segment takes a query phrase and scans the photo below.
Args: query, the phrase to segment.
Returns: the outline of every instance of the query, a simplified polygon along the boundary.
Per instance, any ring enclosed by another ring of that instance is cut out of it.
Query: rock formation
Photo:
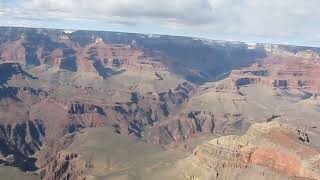
[[[164,70],[168,68],[160,62],[156,62],[154,57],[146,56],[143,51],[131,45],[106,43],[102,38],[97,38],[95,42],[82,46],[77,43],[72,41],[66,33],[57,38],[51,38],[43,34],[36,34],[30,33],[14,41],[11,41],[1,44],[0,49],[0,61],[7,62],[14,62],[22,64],[25,66],[31,65],[36,66],[44,65],[48,68],[58,71],[64,71],[79,72],[93,75],[95,77],[108,78],[117,70],[111,70],[120,68],[142,70]]]
[[[87,179],[84,173],[85,169],[90,167],[90,164],[86,163],[84,160],[83,161],[79,155],[80,154],[64,152],[59,152],[55,158],[46,166],[46,168],[41,171],[41,178],[44,180],[69,180],[74,179],[81,180],[85,180]]]
[[[75,132],[76,130],[88,127],[93,127],[102,126],[106,124],[107,119],[107,115],[101,107],[96,105],[85,104],[77,103],[75,102],[70,105],[70,109],[68,110],[69,118],[69,122],[66,128],[67,132],[70,133]]]
[[[1,45],[1,52],[0,50],[1,57],[5,62],[9,61],[10,62],[17,62],[23,64],[25,64],[26,58],[26,50],[23,46],[22,44],[24,41],[24,39],[18,39],[20,40],[5,43]]]
[[[297,57],[301,57],[305,59],[318,60],[320,59],[320,58],[319,54],[311,50],[307,50],[303,51],[300,51],[296,53],[296,54]]]
[[[240,114],[235,114],[219,113],[215,114],[210,112],[202,111],[191,111],[193,112],[179,114],[177,117],[173,117],[171,121],[165,121],[157,124],[149,130],[147,137],[149,141],[156,144],[160,144],[167,145],[173,143],[180,143],[184,141],[197,135],[204,134],[211,135],[215,134],[219,134],[230,133],[233,129],[233,125],[237,123],[241,123],[243,120],[243,116]],[[242,129],[241,124],[237,127],[240,132],[247,129]]]
[[[229,171],[230,174],[225,174],[224,169],[229,168],[236,170],[254,169],[254,167],[259,166],[265,167],[279,173],[284,174],[289,177],[298,177],[314,179],[319,179],[319,151],[309,146],[306,146],[300,142],[300,136],[294,128],[286,124],[281,124],[277,122],[272,122],[266,123],[252,125],[245,135],[239,136],[225,136],[214,139],[209,142],[199,146],[195,149],[192,155],[186,159],[180,162],[180,168],[187,179],[205,179],[209,177],[214,177],[211,179],[217,179],[231,176],[236,179],[236,174],[231,175],[234,171]]]
[[[232,71],[230,77],[229,76],[230,81],[234,83],[237,87],[250,84],[254,84],[261,83],[265,84],[269,86],[283,88],[308,88],[314,90],[318,90],[320,87],[320,81],[316,76],[320,71],[320,62],[313,60],[307,60],[300,58],[293,57],[289,58],[277,56],[271,56],[261,62],[255,64],[248,68],[241,70],[236,70]]]
[[[27,78],[32,79],[36,79],[36,77],[31,76],[31,75],[24,71],[19,63],[1,63],[0,66],[0,71],[1,75],[0,80],[0,85],[7,83],[7,81],[15,77],[18,77],[23,80]]]
[[[9,124],[0,124],[0,141],[1,145],[0,150],[0,156],[1,154],[0,162],[9,165],[17,166],[24,170],[35,170],[36,168],[34,164],[35,159],[29,157],[36,152],[40,150],[46,132],[42,121],[38,120],[30,121],[21,123]]]
[[[202,112],[198,111],[196,112],[192,112],[180,114],[177,118],[170,121],[158,124],[150,130],[148,136],[149,141],[159,144],[169,144],[175,142],[181,142],[189,138],[193,135],[197,133],[201,133],[201,132],[210,134],[213,133],[215,126],[215,119],[213,114],[209,112]]]
[[[145,127],[152,127],[155,123],[163,121],[174,115],[178,113],[178,109],[184,102],[185,104],[194,92],[195,94],[195,88],[191,85],[186,82],[179,85],[176,89],[171,89],[167,92],[162,92],[158,94],[152,94],[148,93],[143,95],[140,95],[136,93],[131,93],[131,102],[123,103],[117,103],[115,106],[107,107],[106,113],[109,119],[115,123],[114,126],[118,132],[126,134],[132,134],[142,138]]]

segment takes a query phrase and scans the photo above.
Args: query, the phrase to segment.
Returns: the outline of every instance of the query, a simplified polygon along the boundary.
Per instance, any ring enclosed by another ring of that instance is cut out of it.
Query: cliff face
[[[242,128],[243,115],[237,114],[219,113],[215,114],[210,112],[204,111],[192,111],[188,113],[182,113],[172,118],[168,121],[165,121],[157,124],[148,131],[147,138],[151,143],[167,145],[174,143],[179,143],[183,142],[188,139],[194,137],[201,135],[227,134],[234,130],[234,125],[238,123],[238,126],[235,128],[239,131],[243,131],[246,130],[245,124]]]
[[[37,167],[34,166],[35,159],[28,157],[31,155],[40,150],[46,132],[42,121],[38,120],[30,121],[20,123],[10,124],[0,124],[0,139],[1,145],[0,150],[1,158],[0,162],[10,165],[17,166],[24,170],[33,170]]]
[[[109,119],[113,121],[115,129],[120,133],[127,134],[132,134],[136,136],[140,137],[144,136],[144,131],[146,127],[152,127],[155,123],[163,121],[178,113],[179,106],[181,106],[184,102],[185,104],[195,91],[194,87],[188,83],[183,83],[176,88],[172,89],[167,92],[163,92],[158,94],[148,94],[140,95],[136,93],[131,93],[131,102],[123,103],[118,103],[115,106],[107,107],[106,113]]]
[[[36,121],[31,121],[10,125],[12,124],[6,124],[0,125],[0,128],[2,139],[8,146],[9,147],[1,147],[4,149],[15,149],[19,150],[22,154],[29,155],[30,155],[34,154],[36,150],[39,150],[42,144],[41,141],[42,139],[45,135],[45,127],[44,127],[42,122],[38,120],[34,120]]]
[[[319,173],[318,159],[319,151],[305,144],[299,139],[299,135],[296,130],[285,124],[280,124],[276,122],[269,123],[255,124],[249,129],[245,135],[241,136],[226,136],[218,138],[199,146],[194,150],[193,155],[186,159],[180,162],[180,166],[183,170],[184,175],[190,179],[204,179],[213,175],[213,179],[217,179],[230,176],[233,173],[232,170],[227,175],[225,169],[233,169],[237,171],[241,170],[245,171],[254,169],[257,166],[267,167],[273,171],[283,174],[289,177],[298,177],[315,179],[319,179]],[[232,178],[236,179],[236,175]]]
[[[85,104],[77,103],[73,103],[73,105],[72,103],[68,112],[70,114],[80,114],[93,113],[97,113],[102,115],[106,115],[102,108],[96,105]]]
[[[102,107],[96,105],[79,103],[80,102],[75,102],[70,105],[68,112],[68,114],[69,122],[65,128],[66,128],[66,132],[71,133],[83,128],[90,127],[94,127],[106,125],[107,117],[107,115]]]
[[[13,79],[11,78],[17,77],[23,80],[28,79],[36,79],[36,77],[31,76],[31,75],[24,71],[19,63],[3,63],[1,64],[0,65],[0,71],[1,75],[0,80],[0,85],[6,84],[8,80]]]
[[[238,67],[245,66],[254,62],[259,58],[265,57],[266,54],[263,49],[248,49],[246,44],[242,43],[238,43],[213,41],[204,41],[192,38],[182,37],[158,36],[150,37],[149,35],[109,32],[77,31],[66,33],[62,30],[33,29],[25,28],[10,28],[2,27],[0,30],[1,39],[0,53],[1,61],[7,62],[9,61],[18,62],[24,65],[38,66],[43,65],[60,71],[82,72],[84,71],[96,74],[98,73],[100,77],[107,78],[106,74],[101,73],[103,68],[124,68],[144,70],[161,70],[168,69],[173,73],[181,75],[186,79],[195,83],[201,84],[209,80],[213,80],[220,74],[229,71],[234,67]]]
[[[182,113],[163,122],[158,123],[153,127],[151,127],[147,135],[147,139],[151,142],[155,144],[161,144],[166,145],[174,143],[182,143],[190,138],[202,135],[227,134],[232,134],[235,129],[238,131],[242,131],[246,130],[247,125],[242,114],[217,113],[213,113],[205,111],[192,111],[187,113]]]
[[[213,114],[209,112],[202,112],[198,111],[196,112],[184,113],[179,115],[178,118],[174,118],[168,122],[161,123],[152,128],[147,136],[148,136],[149,141],[158,144],[169,144],[175,142],[182,142],[189,138],[197,133],[205,133],[212,134],[215,128],[215,119]]]
[[[7,98],[13,98],[19,101],[23,102],[27,104],[32,104],[38,102],[42,99],[46,98],[48,95],[48,93],[47,92],[40,89],[34,89],[30,87],[1,87],[0,85],[0,100]]]
[[[81,159],[80,155],[76,153],[60,152],[56,155],[56,156],[46,167],[46,168],[41,171],[41,178],[44,180],[70,180],[74,179],[81,180],[85,180],[87,179],[84,173],[85,173],[86,168],[90,168],[90,164],[86,163],[85,161]]]
[[[23,157],[25,162],[31,163],[20,168],[35,168],[35,159],[26,160],[32,155],[40,150],[37,163],[38,167],[44,167],[44,162],[51,162],[57,153],[68,145],[69,140],[60,143],[56,143],[59,139],[64,137],[67,133],[74,133],[84,128],[103,126],[112,126],[116,132],[127,135],[132,135],[143,138],[146,128],[154,126],[157,122],[164,121],[172,115],[178,113],[179,106],[187,102],[195,91],[195,87],[187,83],[183,83],[176,88],[157,94],[153,93],[149,93],[141,95],[138,93],[131,93],[131,100],[130,102],[107,105],[99,102],[93,103],[89,101],[85,102],[81,101],[65,101],[53,98],[50,94],[40,89],[38,90],[28,87],[4,87],[0,88],[1,96],[1,102],[6,103],[14,101],[13,105],[19,110],[23,108],[24,112],[21,118],[16,115],[2,127],[3,131],[3,142],[9,145],[2,147],[9,150],[4,152],[4,163],[15,166],[18,162],[16,157],[19,153],[19,158]],[[40,128],[39,124],[25,123],[23,119],[42,119]],[[2,110],[9,116],[15,113],[2,108]],[[32,130],[43,130],[40,134]],[[40,147],[46,145],[44,150]],[[15,134],[10,136],[8,134]]]
[[[255,64],[248,68],[241,70],[236,70],[232,72],[229,78],[231,82],[232,82],[238,87],[250,84],[262,83],[272,87],[281,88],[308,88],[314,90],[318,90],[320,87],[320,80],[314,76],[320,72],[320,63],[316,60],[306,60],[302,58],[292,57],[291,58],[278,56],[271,56],[266,59],[262,62]]]
[[[56,72],[64,71],[76,73],[77,72],[105,79],[110,77],[120,68],[143,70],[165,70],[167,67],[160,62],[152,61],[156,58],[150,56],[146,56],[142,50],[131,45],[121,44],[112,44],[98,36],[91,37],[89,42],[84,45],[81,45],[68,34],[61,32],[54,32],[54,36],[50,36],[51,32],[35,32],[31,31],[26,33],[18,32],[11,32],[11,36],[16,36],[16,39],[12,40],[6,39],[7,37],[3,37],[5,42],[0,45],[0,62],[11,63],[15,62],[27,67],[28,66],[41,66]]]
[[[24,64],[26,59],[26,50],[23,46],[22,44],[24,40],[21,39],[17,41],[8,42],[1,45],[1,49],[0,51],[1,55],[1,59],[3,59],[7,61],[12,61]]]

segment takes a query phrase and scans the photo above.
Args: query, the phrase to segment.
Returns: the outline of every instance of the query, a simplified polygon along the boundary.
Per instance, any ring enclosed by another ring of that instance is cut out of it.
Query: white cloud
[[[174,30],[187,30],[193,32],[196,37],[198,32],[209,32],[213,34],[229,34],[233,36],[246,37],[254,36],[255,37],[279,39],[287,38],[288,40],[293,37],[300,37],[304,41],[315,38],[320,30],[320,11],[317,10],[320,5],[320,0],[217,0],[118,0],[25,0],[19,2],[17,6],[3,5],[0,3],[0,11],[2,15],[2,22],[5,17],[11,19],[21,19],[24,21],[29,18],[32,24],[32,19],[48,21],[66,20],[79,21],[94,21],[104,23],[109,23],[127,25],[146,25],[163,27]]]

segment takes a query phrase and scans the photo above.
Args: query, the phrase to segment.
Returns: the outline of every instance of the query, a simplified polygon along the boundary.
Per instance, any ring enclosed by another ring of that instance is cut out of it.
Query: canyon
[[[5,27],[0,28],[0,176],[21,179],[25,176],[34,179],[59,180],[94,179],[264,179],[319,179],[320,115],[320,103],[319,99],[320,81],[318,75],[320,71],[319,48],[264,44],[252,44],[160,35],[152,36],[137,34],[111,32],[77,31]]]

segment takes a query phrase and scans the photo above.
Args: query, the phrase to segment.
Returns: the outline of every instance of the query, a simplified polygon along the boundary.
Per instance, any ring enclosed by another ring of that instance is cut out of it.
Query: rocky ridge
[[[314,179],[319,179],[319,151],[307,145],[308,142],[301,140],[298,130],[288,125],[275,122],[265,123],[252,125],[245,135],[239,136],[224,136],[213,140],[197,147],[191,156],[180,162],[180,168],[182,168],[182,172],[187,179],[205,179],[209,177],[212,179],[220,179],[224,177],[230,177],[232,170],[227,174],[223,174],[225,173],[224,169],[227,168],[244,170],[258,166],[267,167],[267,168],[290,177],[298,177]],[[235,179],[237,178],[236,173],[231,176]]]
[[[70,179],[85,180],[87,179],[85,174],[84,173],[85,169],[90,167],[89,166],[91,165],[82,160],[79,154],[73,153],[64,152],[60,151],[56,156],[53,161],[49,163],[44,170],[41,171],[41,179],[48,180],[52,180],[63,179],[67,180]]]
[[[315,60],[307,60],[299,58],[289,58],[277,56],[271,56],[261,62],[255,64],[250,67],[240,70],[236,70],[232,71],[229,77],[230,82],[234,83],[236,87],[252,84],[262,83],[272,87],[279,88],[307,88],[311,89],[315,91],[319,89],[320,80],[316,76],[320,70],[320,65],[319,61]]]
[[[25,66],[44,66],[49,69],[53,69],[55,71],[64,71],[79,72],[93,75],[94,77],[109,78],[112,74],[117,72],[120,69],[157,70],[163,70],[167,69],[166,66],[159,62],[154,61],[154,57],[146,56],[143,51],[131,45],[106,43],[102,38],[96,37],[91,43],[84,46],[81,46],[75,42],[71,41],[67,34],[62,35],[56,39],[52,39],[43,34],[27,34],[25,35],[21,35],[17,40],[8,42],[1,44],[0,51],[1,61],[7,63],[19,63]]]
[[[161,144],[166,145],[174,143],[182,143],[190,138],[198,136],[202,134],[205,135],[209,135],[226,134],[231,133],[228,131],[232,131],[235,124],[238,124],[238,128],[242,126],[247,126],[241,123],[244,123],[244,118],[242,114],[217,113],[213,113],[205,111],[193,111],[186,113],[181,113],[175,117],[172,118],[172,120],[159,123],[154,127],[151,128],[147,136],[150,142],[157,144]]]
[[[0,153],[1,157],[0,162],[8,165],[17,166],[23,170],[31,171],[36,169],[35,164],[34,166],[35,159],[29,156],[34,154],[41,149],[42,143],[46,132],[42,121],[38,120],[33,120],[35,121],[30,121],[26,122],[11,124],[0,124],[0,140],[1,144]]]

